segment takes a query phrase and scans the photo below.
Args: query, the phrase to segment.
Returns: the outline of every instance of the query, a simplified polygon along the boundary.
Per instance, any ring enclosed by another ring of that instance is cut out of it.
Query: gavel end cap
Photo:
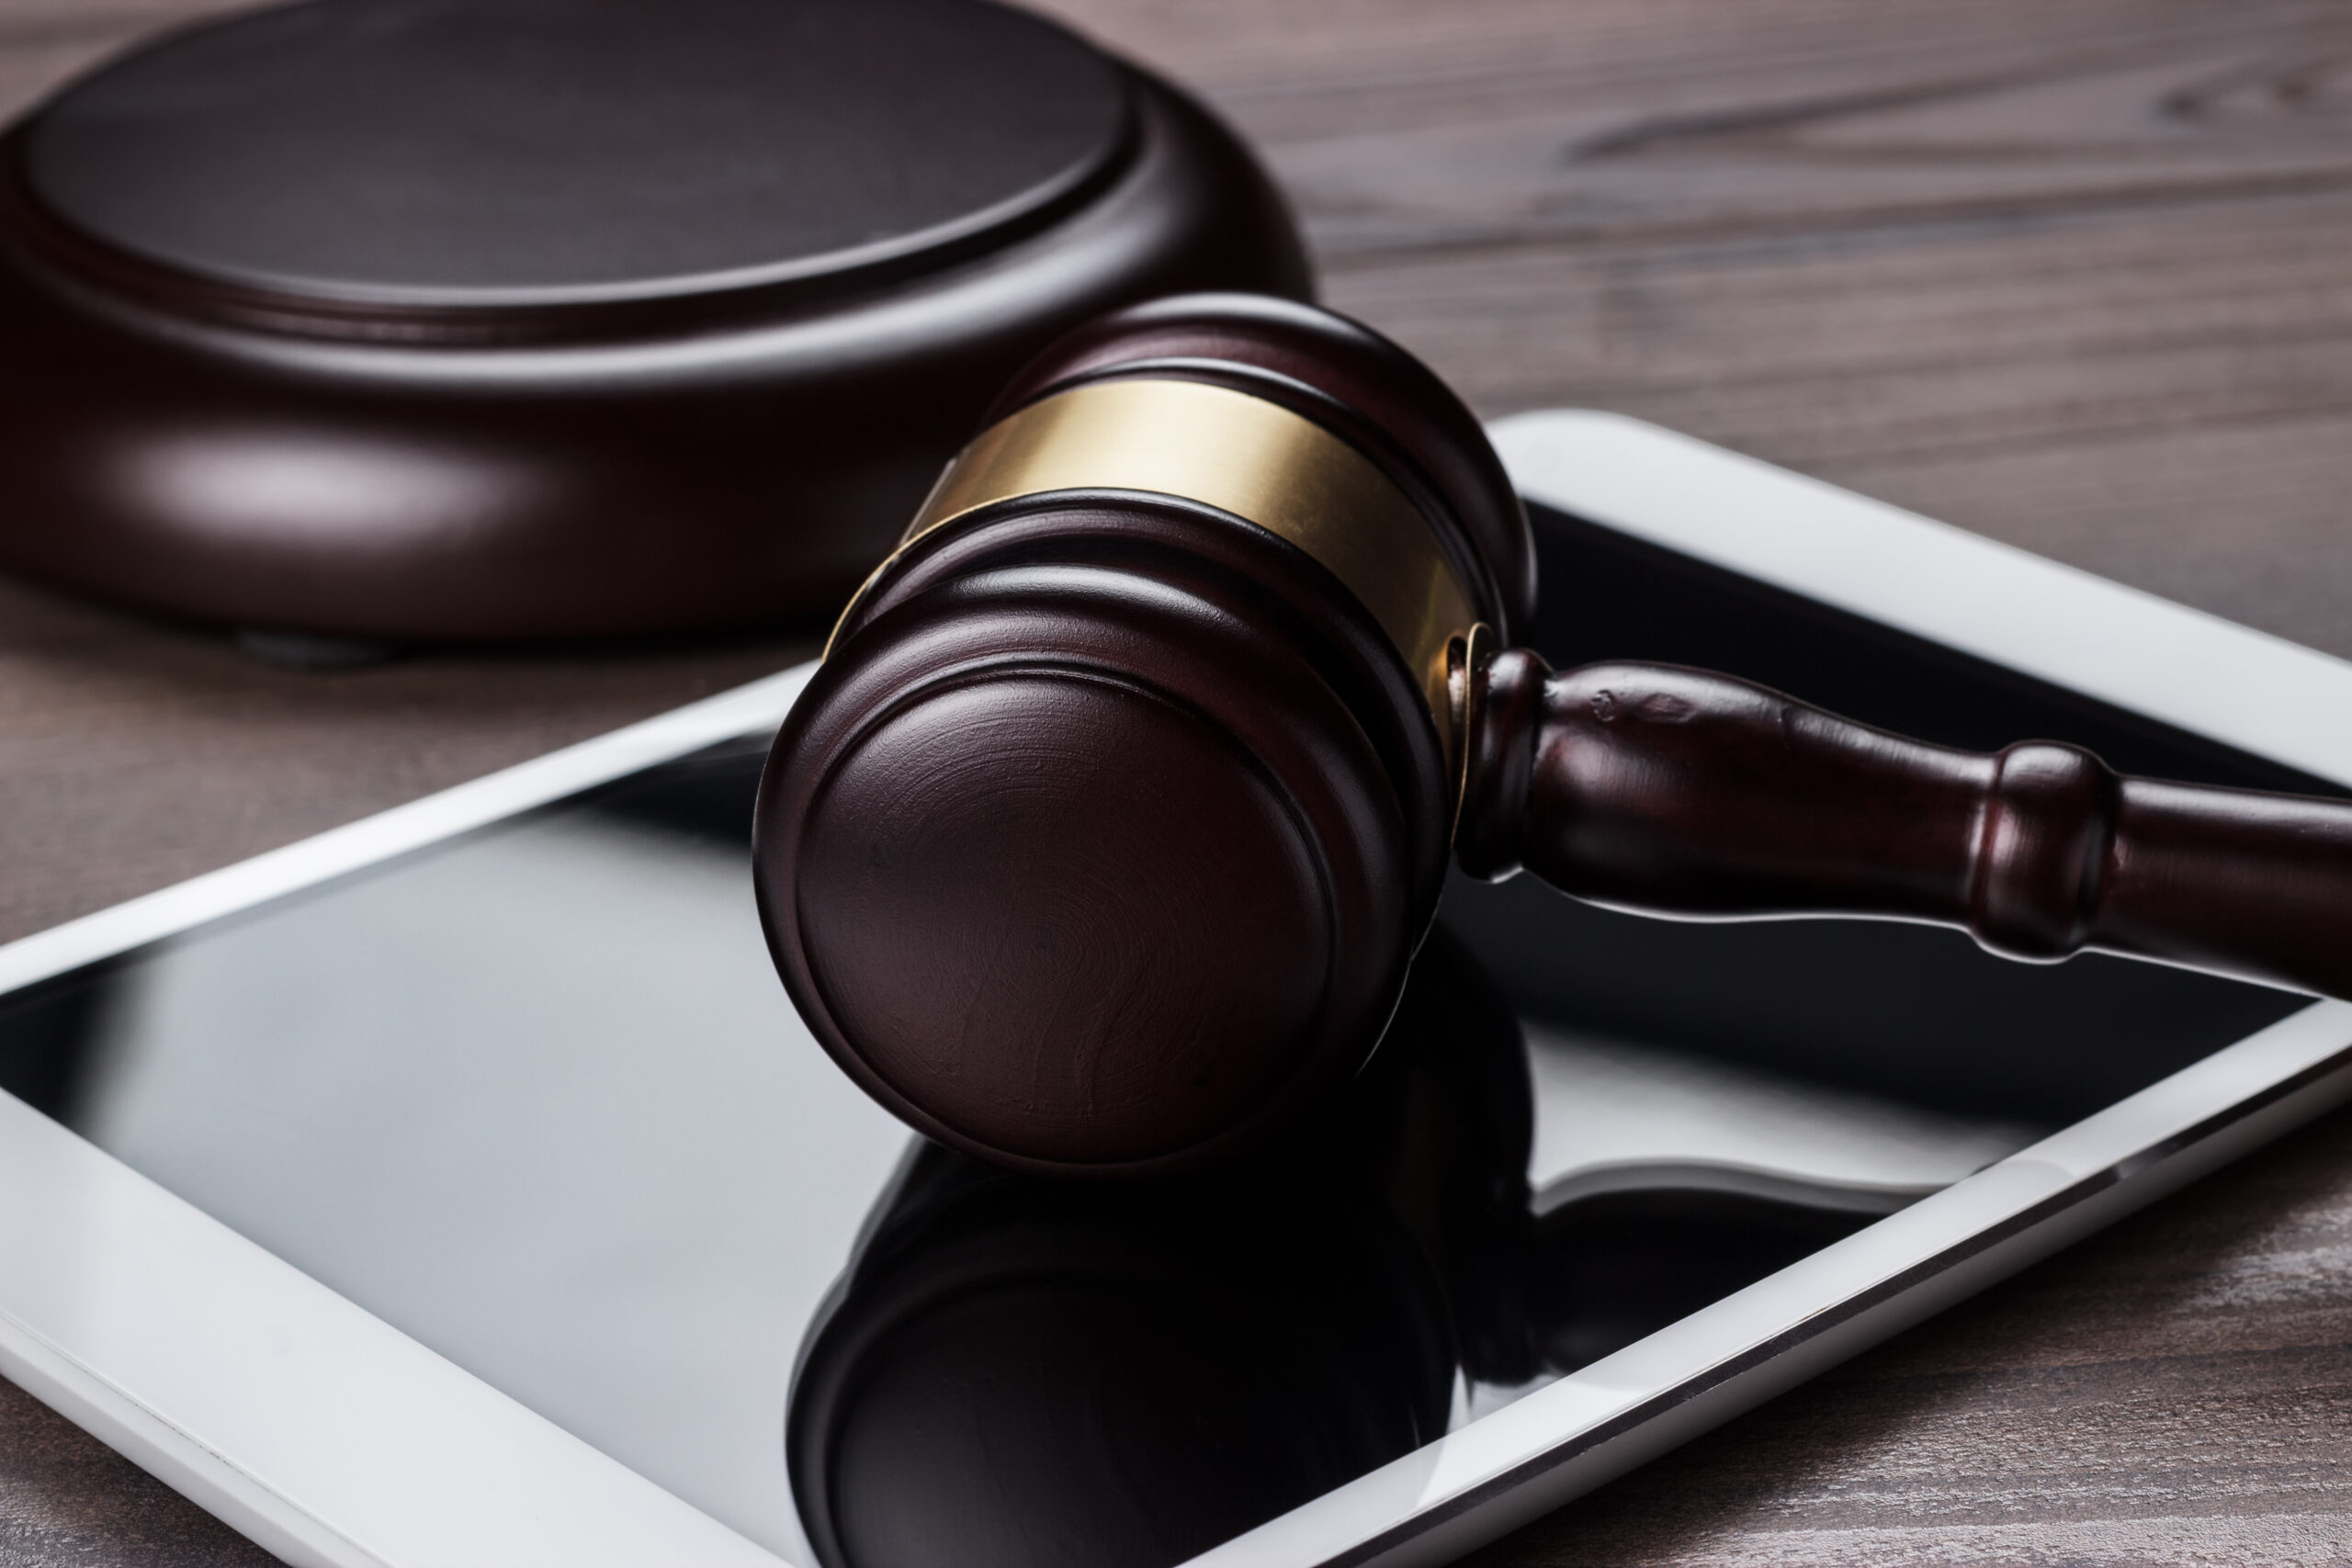
[[[1001,1163],[1060,1172],[1129,1172],[1181,1165],[1249,1135],[1320,1051],[1335,943],[1329,874],[1294,801],[1227,728],[1156,690],[1092,671],[1044,667],[927,687],[813,756],[804,750],[763,804],[763,827],[788,824],[789,853],[762,852],[763,901],[782,969],[820,1039],[867,1088],[923,1132]]]

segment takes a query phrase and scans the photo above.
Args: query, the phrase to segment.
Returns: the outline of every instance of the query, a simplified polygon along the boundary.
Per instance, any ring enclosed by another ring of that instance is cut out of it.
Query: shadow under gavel
[[[1442,931],[1426,945],[1383,1050],[1338,1106],[1285,1149],[1208,1176],[1111,1188],[1012,1173],[933,1145],[920,1145],[870,1220],[860,1250],[803,1346],[786,1426],[793,1495],[827,1568],[1153,1568],[1181,1561],[1426,1443],[1445,1431],[1464,1382],[1511,1387],[1590,1362],[1857,1228],[1873,1216],[1849,1194],[1824,1187],[1818,1201],[1638,1183],[1535,1214],[1525,1175],[1532,1123],[1526,1061],[1515,1017],[1464,951]]]

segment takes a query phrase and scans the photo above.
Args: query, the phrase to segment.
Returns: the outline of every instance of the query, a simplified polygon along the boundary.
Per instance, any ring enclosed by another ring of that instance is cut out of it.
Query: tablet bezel
[[[0,1095],[0,1175],[20,1197],[0,1212],[0,1371],[273,1552],[297,1563],[775,1563],[779,1559],[332,1292],[16,1100]],[[1203,1568],[1432,1562],[1452,1557],[1711,1427],[2352,1096],[2352,1004],[2322,1001],[1719,1303],[1194,1560]],[[2351,787],[2352,727],[2332,736],[2309,724],[2312,712],[2352,713],[2351,664],[1643,423],[1596,412],[1521,415],[1490,427],[1516,481],[1532,501]],[[28,984],[780,721],[808,675],[806,665],[1,947],[0,991]]]

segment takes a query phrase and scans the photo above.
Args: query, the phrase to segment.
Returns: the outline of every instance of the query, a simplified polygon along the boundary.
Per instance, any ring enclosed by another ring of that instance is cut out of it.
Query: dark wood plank
[[[1546,248],[1339,276],[1334,294],[1420,345],[1489,410],[1584,403],[1654,419],[2339,654],[2352,654],[2352,558],[2341,542],[2352,455],[2343,436],[2352,402],[2352,305],[2334,261],[2352,246],[2352,197],[2204,203],[2162,222],[2140,212],[1970,226],[1924,241],[1912,233],[1571,255]]]
[[[277,1561],[13,1386],[0,1382],[0,1563],[42,1568],[51,1564],[92,1565],[96,1568],[254,1568]]]
[[[0,885],[0,941],[24,934],[746,681],[811,655],[818,645],[806,630],[758,638],[618,649],[425,653],[350,671],[303,671],[261,662],[214,633],[150,624],[0,580],[0,839],[6,846],[7,876]]]
[[[1204,88],[1270,155],[1313,233],[1330,298],[1426,353],[1486,412],[1581,402],[1656,419],[2347,656],[2352,648],[2352,12],[2328,0],[1948,0],[1931,8],[1852,0],[1059,0],[1047,7]],[[2352,1555],[2352,1282],[2351,1119],[2338,1117],[1487,1551],[1481,1564],[2327,1559]],[[19,934],[783,663],[790,639],[661,649],[452,655],[323,679],[254,667],[209,634],[148,626],[27,589],[0,588],[0,935]],[[0,1562],[139,1563],[251,1561],[251,1551],[71,1428],[11,1393],[0,1416]],[[0,0],[0,110],[142,31],[219,6],[203,0]]]
[[[2338,260],[2352,244],[2351,14],[2329,6],[2024,5],[1535,5],[1152,7],[1094,0],[1063,9],[1205,87],[1269,152],[1315,235],[1331,298],[1427,354],[1486,412],[1588,403],[1654,419],[2339,653],[2352,653],[2352,555],[2332,547],[2352,466],[2341,432],[2352,400],[2352,299]]]

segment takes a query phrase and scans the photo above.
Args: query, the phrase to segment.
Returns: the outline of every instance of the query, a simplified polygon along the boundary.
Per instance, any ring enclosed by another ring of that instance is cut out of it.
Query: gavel
[[[1202,1168],[1272,1136],[1362,1068],[1387,1025],[1451,861],[1482,878],[1529,871],[1569,895],[1623,910],[1704,920],[1828,914],[1955,924],[1996,953],[2043,963],[2095,948],[2330,995],[2352,995],[2352,803],[2120,776],[2079,747],[2032,740],[1978,755],[1855,725],[1764,687],[1698,670],[1617,661],[1556,672],[1511,640],[1533,611],[1533,551],[1523,509],[1474,417],[1433,373],[1388,340],[1332,312],[1271,298],[1199,294],[1128,309],[1077,328],[1019,375],[837,623],[821,665],[775,740],[755,812],[755,887],[781,978],[818,1041],[872,1096],[931,1138],[1029,1172],[1125,1177]]]

